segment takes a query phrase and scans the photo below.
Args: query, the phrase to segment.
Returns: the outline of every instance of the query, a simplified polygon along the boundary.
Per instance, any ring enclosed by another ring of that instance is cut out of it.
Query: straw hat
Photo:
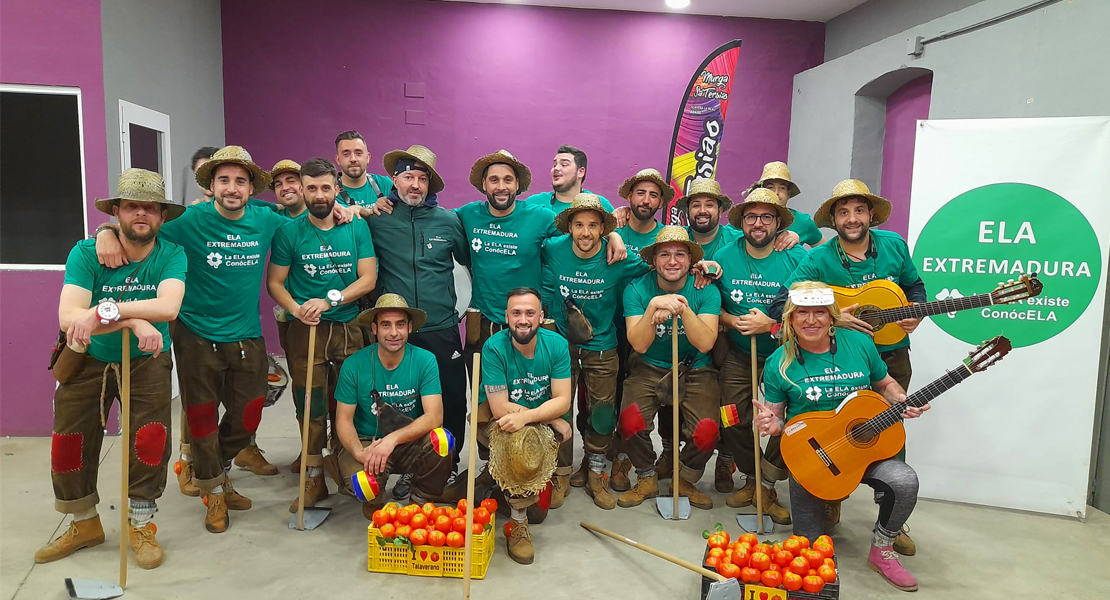
[[[660,173],[654,169],[648,168],[640,171],[635,175],[624,182],[620,187],[618,192],[621,197],[627,200],[631,193],[634,186],[639,183],[645,181],[649,181],[658,185],[662,191],[663,203],[664,205],[669,202],[674,196],[674,189],[665,181]]]
[[[515,432],[509,433],[502,431],[495,421],[489,424],[489,457],[488,466],[490,473],[503,491],[516,496],[525,496],[538,493],[543,490],[555,471],[559,444],[551,427],[540,424],[527,425]]]
[[[779,161],[775,161],[766,164],[761,175],[759,180],[752,184],[750,191],[764,187],[767,182],[773,180],[780,180],[786,182],[788,187],[788,197],[792,198],[800,194],[800,190],[796,183],[791,180],[788,166],[783,162]]]
[[[271,185],[276,181],[278,175],[285,173],[293,173],[300,176],[301,166],[293,160],[287,159],[283,159],[274,165],[270,171]]]
[[[683,211],[688,213],[689,203],[693,197],[701,195],[708,195],[718,200],[721,213],[727,213],[732,205],[731,199],[723,194],[719,184],[716,180],[704,178],[697,178],[692,181],[686,194],[676,201],[677,206]]]
[[[195,177],[197,182],[202,188],[210,190],[213,175],[217,167],[227,164],[234,164],[242,166],[250,173],[253,186],[252,194],[257,194],[269,188],[271,183],[270,174],[262,169],[252,161],[250,154],[240,146],[230,145],[218,150],[209,161],[203,164],[197,171]]]
[[[529,168],[510,154],[507,150],[501,149],[494,153],[482,157],[475,162],[470,172],[469,182],[480,192],[484,193],[483,184],[483,179],[486,169],[492,164],[506,164],[512,167],[515,172],[519,182],[518,194],[523,194],[530,187],[532,176]]]
[[[425,311],[415,308],[409,307],[403,297],[397,294],[391,293],[386,293],[379,297],[373,308],[364,311],[358,315],[358,319],[367,324],[372,323],[375,319],[377,314],[386,310],[400,310],[408,314],[412,324],[412,332],[419,330],[425,322],[426,318]]]
[[[119,201],[128,200],[139,202],[151,202],[165,204],[167,212],[166,222],[179,216],[185,211],[185,207],[166,198],[164,178],[157,173],[137,168],[129,168],[120,175],[116,196],[108,199],[97,199],[94,204],[98,210],[112,216],[112,207],[117,205]]]
[[[832,211],[837,201],[851,197],[862,197],[870,201],[874,210],[871,226],[876,226],[888,221],[892,208],[891,202],[879,196],[871,194],[867,186],[861,181],[853,179],[848,179],[840,182],[834,188],[831,197],[822,203],[814,215],[815,224],[820,227],[836,229],[832,217]]]
[[[680,243],[686,246],[691,255],[691,264],[701,261],[704,257],[704,251],[700,245],[691,240],[685,227],[670,225],[672,226],[664,226],[657,234],[654,243],[643,248],[640,252],[641,258],[649,265],[654,265],[653,261],[657,245],[669,243]]]
[[[393,177],[396,164],[401,158],[408,158],[426,165],[429,171],[429,194],[436,194],[444,190],[444,181],[435,169],[436,155],[427,148],[421,145],[412,145],[406,150],[396,150],[386,153],[383,158],[383,163],[387,176]]]
[[[774,207],[780,219],[779,230],[785,230],[794,222],[794,215],[787,207],[780,202],[777,194],[766,188],[757,188],[750,193],[743,202],[733,207],[728,214],[728,221],[737,229],[742,229],[741,225],[746,207],[752,204],[766,204]]]
[[[559,213],[555,218],[555,223],[558,230],[564,233],[569,233],[569,227],[574,214],[586,210],[596,211],[601,216],[604,229],[602,236],[607,236],[616,229],[616,220],[614,216],[606,211],[598,195],[587,193],[579,193],[573,199],[570,207]]]

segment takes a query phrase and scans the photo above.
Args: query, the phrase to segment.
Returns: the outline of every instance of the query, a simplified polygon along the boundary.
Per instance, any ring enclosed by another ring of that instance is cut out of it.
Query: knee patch
[[[208,402],[206,403],[186,406],[185,409],[191,436],[197,438],[204,438],[214,433],[218,429],[217,412],[217,406],[215,402]]]
[[[620,433],[622,438],[626,440],[647,428],[638,404],[632,403],[620,413]]]
[[[136,432],[134,445],[136,457],[141,462],[149,466],[156,466],[160,464],[166,448],[167,432],[165,425],[161,423],[149,423],[139,428]]]
[[[53,432],[51,454],[51,471],[57,474],[75,471],[79,471],[83,465],[83,433],[60,434]]]
[[[434,429],[430,432],[429,436],[433,450],[441,457],[446,457],[452,452],[455,440],[453,435],[447,430],[441,427]]]
[[[258,397],[250,402],[244,407],[243,414],[243,421],[245,429],[251,433],[255,433],[260,423],[262,417],[262,413],[265,403],[265,397]]]
[[[611,403],[600,403],[595,405],[591,408],[589,420],[590,424],[594,431],[602,435],[609,435],[614,431],[616,423],[616,412],[615,405]]]
[[[694,445],[700,450],[707,452],[714,449],[719,438],[719,427],[714,419],[704,418],[697,423],[692,436]]]

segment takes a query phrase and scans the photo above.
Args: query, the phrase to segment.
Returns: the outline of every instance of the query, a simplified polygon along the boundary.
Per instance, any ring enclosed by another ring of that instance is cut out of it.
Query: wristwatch
[[[327,292],[327,299],[331,306],[335,307],[344,301],[344,297],[342,292],[338,290],[334,289]]]
[[[114,300],[105,300],[98,304],[96,313],[99,318],[102,325],[107,325],[117,321],[120,319],[120,313],[118,305]]]

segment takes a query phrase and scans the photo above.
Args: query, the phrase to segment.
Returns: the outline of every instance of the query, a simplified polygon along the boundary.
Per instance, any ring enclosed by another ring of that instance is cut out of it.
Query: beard
[[[702,234],[711,232],[719,223],[711,218],[706,225],[701,225],[694,219],[690,217],[689,223],[692,230]]]
[[[574,237],[573,240],[576,247],[583,252],[589,252],[595,249],[600,242],[599,238]]]
[[[630,209],[633,215],[640,221],[646,222],[652,220],[659,209],[654,209],[649,205],[645,206],[641,205],[636,206],[630,206]]]
[[[365,168],[360,164],[356,164],[354,165],[348,165],[344,166],[342,170],[344,175],[351,179],[357,179],[362,176],[365,172]]]
[[[336,200],[332,199],[324,203],[312,202],[307,205],[307,209],[312,216],[318,219],[323,219],[333,212],[335,201]]]
[[[489,204],[495,209],[499,211],[502,211],[506,210],[513,205],[517,197],[517,193],[510,193],[507,199],[503,202],[497,199],[494,195],[487,193],[486,196]]]
[[[518,328],[514,327],[511,331],[511,335],[516,342],[521,345],[526,345],[531,342],[538,332],[539,327],[530,327],[528,331],[524,333],[521,333]]]
[[[410,198],[410,194],[406,193],[407,194],[400,195],[400,197],[405,204],[412,207],[415,207],[423,205],[427,197],[427,193],[419,193],[419,198],[415,200]]]
[[[838,226],[835,228],[839,237],[843,240],[850,242],[858,242],[864,239],[869,231],[869,224],[865,223],[857,230],[859,232],[851,235],[844,226]]]
[[[565,193],[571,190],[575,187],[577,183],[577,179],[570,179],[561,185],[553,185],[553,190],[558,193]]]
[[[757,242],[755,237],[745,232],[745,237],[750,245],[758,249],[764,248],[773,242],[778,232],[772,233],[768,230],[763,230],[766,232],[761,239],[762,240]]]
[[[141,234],[135,231],[129,223],[127,224],[120,222],[120,229],[122,234],[131,242],[144,247],[155,239],[160,227],[150,225],[147,233]]]

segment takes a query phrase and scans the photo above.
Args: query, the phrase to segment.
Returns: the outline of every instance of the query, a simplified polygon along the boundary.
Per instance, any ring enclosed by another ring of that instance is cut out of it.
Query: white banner
[[[979,343],[1001,333],[1013,342],[1013,350],[1000,362],[933,401],[933,411],[908,424],[908,461],[920,475],[922,497],[1080,517],[1085,517],[1103,320],[1110,224],[1110,117],[922,121],[918,123],[909,225],[909,245],[931,301],[991,292],[999,283],[1036,271],[1044,290],[1036,297],[1020,302],[939,315],[927,319],[912,336],[913,392],[954,368]]]

